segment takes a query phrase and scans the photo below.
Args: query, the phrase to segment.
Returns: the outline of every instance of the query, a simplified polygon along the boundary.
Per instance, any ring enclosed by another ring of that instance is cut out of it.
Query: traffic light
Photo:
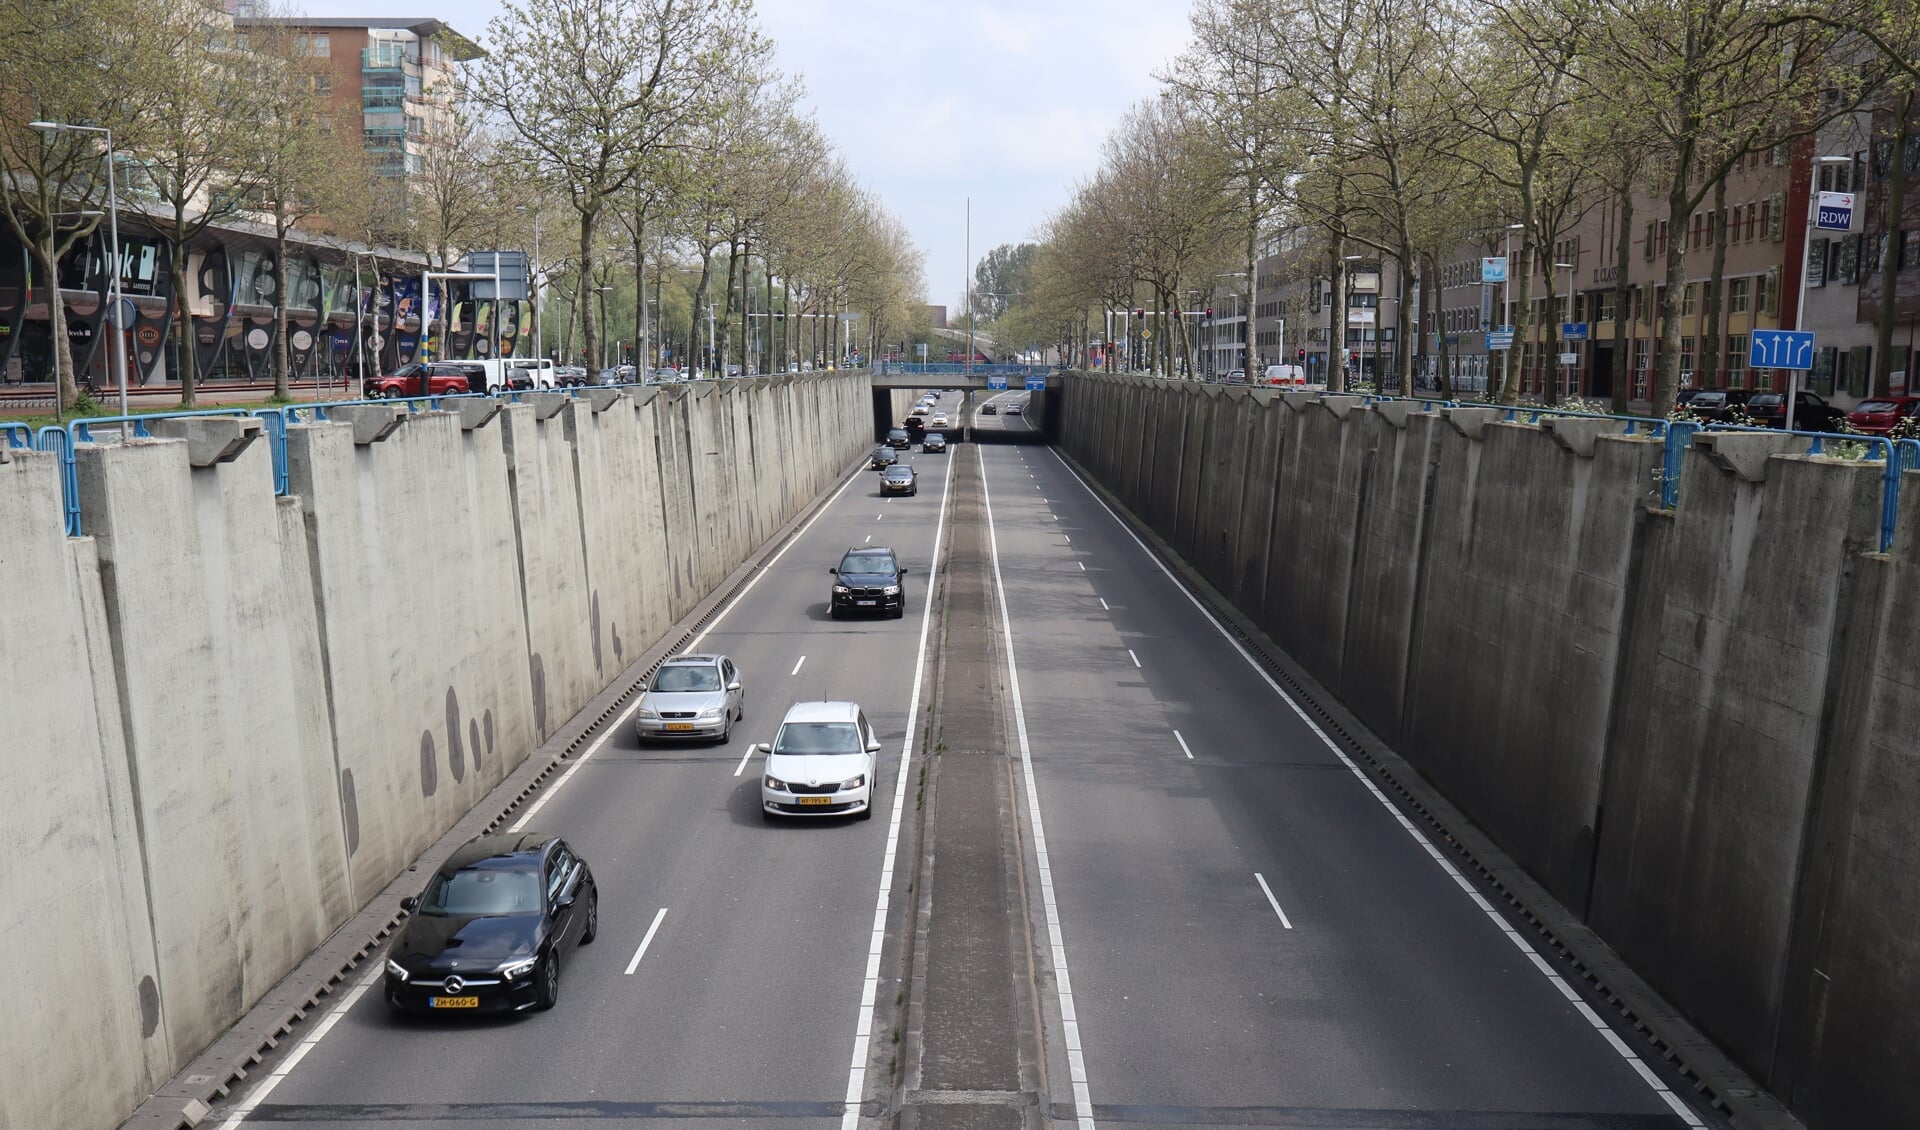
[[[1134,312],[1134,318],[1144,318],[1145,311],[1137,308]]]
[[[1306,351],[1303,347],[1297,350],[1297,358],[1303,361],[1306,357]]]
[[[1207,308],[1205,312],[1206,319],[1212,320],[1214,316],[1214,308]]]

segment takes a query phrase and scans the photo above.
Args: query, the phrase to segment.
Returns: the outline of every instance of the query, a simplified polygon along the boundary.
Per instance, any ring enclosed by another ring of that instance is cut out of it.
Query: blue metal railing
[[[0,443],[15,449],[31,449],[33,445],[33,434],[31,426],[23,423],[4,422],[0,424]]]
[[[34,447],[39,450],[53,453],[59,457],[65,530],[68,536],[76,537],[81,535],[81,528],[77,474],[71,435],[66,429],[55,426],[44,426],[36,434]]]
[[[876,368],[876,372],[886,375],[965,375],[969,373],[980,376],[997,375],[1049,375],[1055,370],[1053,366],[1043,365],[976,363],[969,367],[963,362],[940,362],[926,363],[882,362]]]

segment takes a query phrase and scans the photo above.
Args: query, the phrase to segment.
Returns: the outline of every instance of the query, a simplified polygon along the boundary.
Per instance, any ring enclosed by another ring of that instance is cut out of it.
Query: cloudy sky
[[[782,69],[803,75],[816,116],[859,176],[907,225],[926,254],[929,300],[954,305],[965,281],[966,200],[972,199],[972,247],[975,257],[994,245],[1026,239],[1068,196],[1075,181],[1094,170],[1103,137],[1131,103],[1155,90],[1153,72],[1180,50],[1187,38],[1186,0],[758,0],[763,26],[778,43]],[[484,43],[486,23],[500,11],[499,0],[303,0],[308,16],[417,16],[439,18]]]

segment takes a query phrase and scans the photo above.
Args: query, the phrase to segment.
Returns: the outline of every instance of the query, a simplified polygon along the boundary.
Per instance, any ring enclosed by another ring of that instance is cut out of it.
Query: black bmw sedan
[[[577,946],[591,942],[597,931],[597,886],[587,863],[560,837],[530,832],[476,837],[456,851],[438,870],[421,896],[402,901],[411,914],[389,951],[385,980],[385,998],[396,1011],[507,1012],[551,1008],[557,999],[561,973]]]

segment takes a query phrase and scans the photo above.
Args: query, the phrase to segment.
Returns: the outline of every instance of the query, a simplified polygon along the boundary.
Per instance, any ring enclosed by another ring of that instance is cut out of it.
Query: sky
[[[1186,0],[758,0],[762,28],[777,42],[780,68],[804,78],[810,108],[857,178],[902,220],[926,255],[928,301],[956,307],[967,276],[967,208],[971,197],[973,259],[996,245],[1032,239],[1049,215],[1067,202],[1076,182],[1096,171],[1103,139],[1130,105],[1158,89],[1154,75],[1182,49],[1188,37]],[[499,0],[303,0],[305,14],[316,17],[411,16],[440,19],[484,45],[486,24],[502,10]]]

